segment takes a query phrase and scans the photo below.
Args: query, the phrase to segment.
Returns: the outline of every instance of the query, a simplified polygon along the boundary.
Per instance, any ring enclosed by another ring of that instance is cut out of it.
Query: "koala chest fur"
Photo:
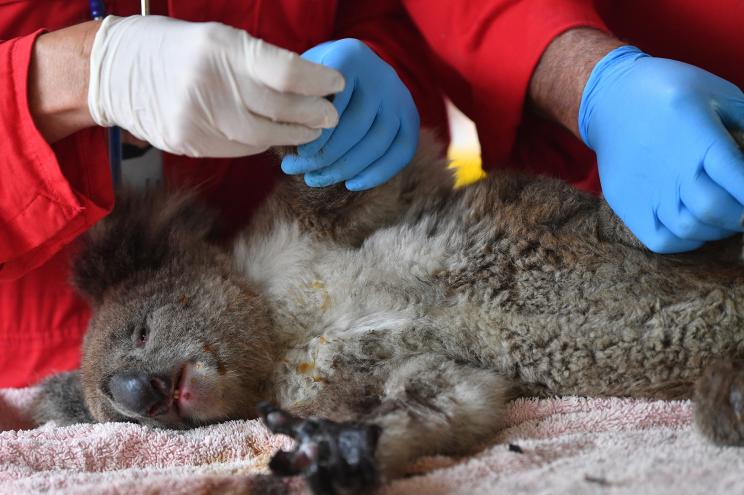
[[[422,226],[395,226],[382,229],[372,235],[359,247],[341,246],[333,242],[322,242],[302,233],[296,223],[289,221],[275,226],[269,235],[256,240],[249,237],[239,240],[234,251],[235,261],[247,278],[260,286],[270,308],[279,347],[286,349],[274,374],[280,404],[287,406],[314,398],[328,382],[342,380],[347,369],[339,365],[339,357],[358,359],[359,363],[378,361],[428,351],[442,346],[434,331],[446,324],[445,312],[453,306],[438,276],[448,265],[452,248],[444,237],[433,239],[421,234]],[[429,341],[421,337],[426,332],[432,337]]]

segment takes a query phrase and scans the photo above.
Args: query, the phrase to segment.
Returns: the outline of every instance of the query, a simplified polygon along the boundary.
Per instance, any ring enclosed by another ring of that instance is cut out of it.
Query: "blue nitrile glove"
[[[583,141],[597,153],[602,189],[608,203],[643,244],[657,253],[671,253],[692,250],[711,240],[721,239],[743,230],[741,223],[744,207],[744,155],[728,130],[744,129],[744,93],[733,84],[697,67],[671,60],[652,57],[631,46],[623,46],[612,51],[595,66],[584,89],[579,114],[579,127]]]
[[[318,139],[298,147],[298,156],[284,157],[281,170],[288,174],[305,174],[305,182],[311,187],[322,187],[344,181],[349,190],[364,190],[380,185],[394,176],[410,162],[416,149],[419,131],[419,116],[411,95],[392,67],[382,60],[362,42],[354,39],[344,39],[321,44],[304,53],[303,58],[339,70],[345,78],[346,85],[343,91],[335,95],[333,103],[340,116],[338,126],[324,130]]]

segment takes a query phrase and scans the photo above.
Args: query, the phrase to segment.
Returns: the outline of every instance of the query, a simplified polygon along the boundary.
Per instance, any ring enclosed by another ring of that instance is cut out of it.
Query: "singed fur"
[[[739,239],[714,243],[697,253],[661,257],[644,249],[603,201],[555,180],[497,172],[481,182],[457,191],[434,140],[423,134],[419,152],[405,171],[380,189],[354,194],[341,187],[310,189],[294,178],[283,181],[229,252],[209,243],[211,221],[194,204],[193,198],[181,194],[121,200],[114,215],[94,228],[75,266],[75,281],[94,304],[95,314],[85,340],[81,378],[83,397],[95,421],[132,420],[156,426],[185,427],[232,418],[253,417],[257,400],[269,400],[297,414],[322,416],[338,421],[362,421],[382,427],[375,458],[384,477],[397,476],[407,463],[424,454],[467,452],[499,429],[505,402],[515,395],[611,395],[660,398],[691,397],[695,383],[714,360],[734,360],[744,354],[744,269],[739,262]],[[107,381],[114,372],[132,368],[172,374],[186,361],[202,363],[203,377],[217,392],[210,408],[193,417],[146,417],[121,409],[107,392]],[[711,367],[705,379],[717,381],[715,387],[697,387],[701,429],[718,442],[739,444],[743,440],[740,366]],[[144,349],[132,345],[132,330],[146,324],[151,335]],[[39,420],[66,418],[48,400],[38,407]]]

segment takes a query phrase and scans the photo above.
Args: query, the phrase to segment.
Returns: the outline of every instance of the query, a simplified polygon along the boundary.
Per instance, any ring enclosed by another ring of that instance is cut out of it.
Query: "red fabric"
[[[560,125],[524,110],[524,103],[529,81],[541,54],[554,37],[571,28],[583,26],[606,30],[652,54],[684,61],[705,68],[744,88],[744,32],[739,24],[744,17],[744,3],[737,0],[702,2],[698,0],[489,0],[477,2],[458,1],[402,0],[413,21],[436,55],[437,69],[436,77],[442,84],[448,97],[476,123],[481,144],[484,166],[488,168],[507,166],[530,172],[557,176],[585,190],[600,192],[600,187],[594,153]]]
[[[653,55],[683,61],[706,69],[744,88],[744,33],[740,25],[744,15],[744,3],[736,0],[719,0],[715,2],[702,2],[695,0],[596,0],[596,9],[608,29],[619,38]],[[522,122],[510,158],[520,168],[544,173],[550,171],[588,191],[599,192],[600,186],[595,156],[586,146],[558,125],[534,115],[526,115]]]
[[[90,312],[67,284],[67,267],[71,250],[70,241],[109,212],[113,202],[103,132],[99,129],[86,130],[50,147],[37,132],[27,107],[26,84],[31,47],[39,29],[53,30],[89,19],[88,1],[0,0],[0,40],[0,75],[0,211],[0,387],[25,386],[53,372],[76,368],[79,362],[79,346]],[[165,13],[182,19],[218,21],[241,28],[272,43],[300,52],[326,40],[347,36],[361,39],[401,72],[403,80],[409,84],[426,126],[439,126],[445,136],[444,109],[439,93],[428,79],[424,46],[396,0],[367,1],[348,13],[337,8],[336,0],[258,0],[238,2],[208,0],[180,1],[153,0],[151,4],[153,13]],[[206,199],[222,211],[224,221],[235,231],[270,189],[279,172],[277,159],[268,153],[257,157],[226,160],[197,160],[166,156],[164,176],[172,183],[199,185]],[[135,0],[108,0],[108,11],[121,15],[137,14],[139,3]]]
[[[568,144],[568,150],[553,148],[554,141],[564,142],[554,124],[549,124],[550,129],[534,126],[534,118],[525,118],[524,103],[530,78],[544,50],[556,36],[574,27],[586,26],[606,30],[605,25],[588,0],[494,0],[475,2],[403,0],[406,9],[434,52],[437,60],[437,76],[452,102],[475,122],[481,146],[484,167],[488,169],[507,164],[533,172],[560,176],[572,183],[591,182],[591,167],[577,166],[568,156],[581,151],[582,145],[573,141]]]

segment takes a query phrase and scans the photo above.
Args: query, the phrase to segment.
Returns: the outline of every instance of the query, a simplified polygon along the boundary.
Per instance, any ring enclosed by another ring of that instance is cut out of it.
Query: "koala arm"
[[[298,441],[293,452],[278,452],[270,466],[277,475],[304,475],[314,493],[356,493],[381,482],[402,476],[409,464],[421,456],[438,453],[461,454],[470,451],[498,431],[502,424],[503,412],[511,393],[511,385],[507,379],[492,371],[459,364],[435,354],[424,354],[412,357],[398,359],[381,368],[391,369],[378,397],[359,398],[369,394],[368,387],[343,387],[320,392],[317,404],[304,404],[301,411],[311,414],[332,410],[340,404],[377,403],[371,410],[361,406],[356,415],[344,413],[345,423],[316,418],[303,419],[266,404],[260,407],[263,419],[272,431],[290,435]],[[339,390],[345,390],[349,397],[339,396]]]
[[[95,422],[88,410],[83,397],[78,371],[74,371],[53,375],[42,382],[40,391],[32,406],[32,411],[34,421],[38,426],[52,420],[59,426],[65,426],[80,423],[91,423]]]
[[[277,223],[296,222],[304,232],[319,240],[332,240],[343,245],[358,246],[374,231],[397,221],[416,203],[422,203],[435,197],[447,194],[453,189],[454,175],[447,169],[442,147],[430,131],[422,131],[416,155],[403,171],[385,184],[371,190],[356,192],[347,190],[343,184],[322,188],[313,188],[306,186],[301,177],[288,177],[279,184],[264,206],[257,214],[248,232],[261,234],[270,231]],[[280,149],[279,153],[292,153],[292,149]]]

